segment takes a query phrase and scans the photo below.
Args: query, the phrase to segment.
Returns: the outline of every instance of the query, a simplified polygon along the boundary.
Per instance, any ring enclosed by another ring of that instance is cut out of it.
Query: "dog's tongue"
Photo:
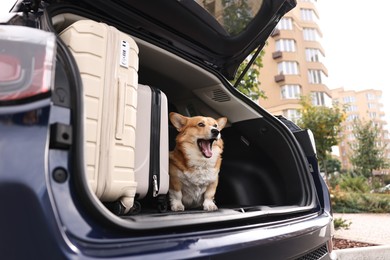
[[[209,140],[200,140],[200,145],[201,151],[206,158],[210,158],[212,156],[212,152],[210,142]]]

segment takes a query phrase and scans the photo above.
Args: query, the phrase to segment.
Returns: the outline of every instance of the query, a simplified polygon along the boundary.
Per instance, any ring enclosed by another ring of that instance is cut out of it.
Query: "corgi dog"
[[[220,131],[224,128],[227,122],[227,117],[222,117],[216,120],[210,117],[197,116],[193,117],[186,117],[177,113],[171,112],[169,115],[170,120],[173,125],[179,132],[176,138],[176,145],[174,149],[169,155],[169,173],[170,177],[169,192],[170,205],[172,211],[183,211],[187,208],[195,208],[202,207],[206,211],[214,211],[218,209],[214,201],[214,197],[218,183],[218,176],[222,159],[221,155],[223,151],[223,142]]]

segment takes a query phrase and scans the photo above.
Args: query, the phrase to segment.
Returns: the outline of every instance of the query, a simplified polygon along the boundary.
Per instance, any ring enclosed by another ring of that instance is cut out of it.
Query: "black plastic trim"
[[[150,143],[150,155],[149,180],[150,184],[149,189],[147,195],[149,197],[153,197],[154,187],[154,181],[153,176],[157,176],[157,187],[159,190],[160,176],[160,144],[161,122],[161,94],[160,90],[156,89],[157,88],[150,87],[151,91],[151,120]]]

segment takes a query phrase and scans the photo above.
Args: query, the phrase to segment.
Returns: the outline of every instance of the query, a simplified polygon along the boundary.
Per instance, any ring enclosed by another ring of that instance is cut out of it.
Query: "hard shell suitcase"
[[[135,159],[135,140],[137,108],[138,68],[138,48],[134,40],[129,36],[108,25],[89,20],[81,20],[73,24],[60,33],[60,37],[70,49],[77,63],[83,83],[84,125],[84,146],[87,178],[90,188],[102,202],[112,202],[119,201],[123,208],[121,213],[127,213],[133,205],[137,184],[134,177]]]
[[[165,199],[169,189],[169,175],[168,171],[169,165],[168,122],[168,108],[167,97],[163,92],[156,88],[139,84],[138,87],[138,98],[136,140],[135,169],[135,179],[138,183],[137,190],[137,201],[142,203],[143,199],[148,201],[155,199],[159,212],[166,211],[167,207]],[[139,203],[137,206],[140,207]]]

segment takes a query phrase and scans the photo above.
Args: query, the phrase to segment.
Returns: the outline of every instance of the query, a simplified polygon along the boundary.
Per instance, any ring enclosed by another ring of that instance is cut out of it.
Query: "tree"
[[[339,134],[342,129],[341,123],[346,119],[345,109],[334,103],[332,107],[318,106],[314,106],[309,97],[302,97],[300,102],[302,106],[301,112],[301,117],[298,121],[298,125],[302,128],[306,129],[310,129],[313,133],[315,139],[317,154],[319,160],[325,173],[327,174],[327,155],[331,150],[332,146],[337,145],[340,140]]]
[[[242,32],[253,19],[252,14],[252,6],[249,5],[247,1],[227,0],[222,0],[223,10],[223,25],[227,32],[231,35],[237,35]],[[263,66],[262,62],[262,58],[264,55],[264,51],[263,49],[256,58],[254,62],[246,73],[237,85],[237,89],[251,99],[257,101],[260,97],[265,99],[266,97],[265,92],[259,89],[260,83],[258,80],[258,77],[260,73],[260,70]],[[242,73],[249,62],[255,51],[254,51],[241,63],[237,71],[236,76],[239,77]],[[237,78],[230,82],[235,85]]]
[[[326,162],[326,168],[325,172],[331,173],[332,172],[340,172],[341,170],[341,162],[337,159],[330,157],[332,156],[327,155]],[[323,168],[322,166],[321,168]]]
[[[260,70],[263,66],[262,62],[262,58],[265,52],[262,50],[252,65],[240,81],[237,88],[238,90],[256,102],[260,98],[266,99],[267,98],[264,91],[259,89],[260,83],[258,79],[260,72]],[[250,58],[253,54],[253,52],[250,56],[241,63],[237,71],[236,75],[239,76],[243,71],[248,64]],[[233,85],[236,79],[232,81]]]
[[[251,6],[246,1],[228,0],[222,0],[223,10],[223,25],[226,31],[231,35],[237,35],[242,32],[253,19]]]
[[[384,153],[387,145],[382,143],[380,138],[381,134],[381,131],[377,124],[376,125],[373,121],[363,122],[360,120],[355,120],[353,133],[355,137],[356,142],[350,143],[350,147],[352,151],[350,158],[351,162],[358,174],[362,175],[366,177],[371,177],[373,170],[387,167],[387,162]]]

